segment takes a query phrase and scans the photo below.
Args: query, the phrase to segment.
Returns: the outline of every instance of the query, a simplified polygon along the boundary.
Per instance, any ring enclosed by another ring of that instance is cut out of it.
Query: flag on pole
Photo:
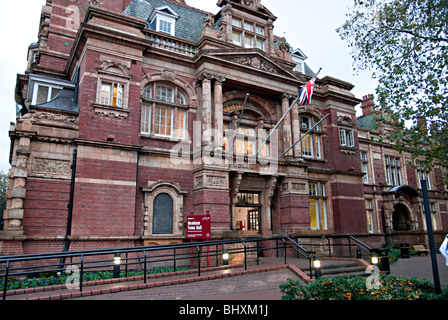
[[[448,234],[439,249],[439,250],[444,257],[445,257],[446,261],[446,265],[448,268]]]
[[[317,78],[318,75],[322,69],[321,67],[319,70],[307,84],[300,90],[298,98],[298,105],[306,105],[311,104],[312,97],[314,90],[315,86],[315,82]]]
[[[311,104],[311,101],[315,85],[315,82],[316,78],[314,77],[300,90],[299,95],[299,99],[298,104],[301,105],[306,105]]]

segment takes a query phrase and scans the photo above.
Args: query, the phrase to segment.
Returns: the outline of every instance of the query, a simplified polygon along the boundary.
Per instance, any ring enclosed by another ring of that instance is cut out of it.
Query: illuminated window
[[[101,86],[101,90],[100,103],[106,105],[117,107],[123,107],[123,85],[122,85],[118,83],[102,83]]]
[[[185,107],[187,101],[184,95],[175,87],[164,84],[153,83],[146,86],[142,91],[141,97],[144,102],[141,108],[141,133],[151,135],[158,137],[165,137],[175,139],[186,139],[187,121],[187,112]]]
[[[310,181],[309,186],[310,215],[311,220],[310,227],[313,230],[328,230],[327,217],[327,200],[325,187],[325,183],[311,182]]]
[[[322,133],[320,130],[320,126],[315,127],[313,131],[309,132],[317,122],[314,118],[304,115],[300,117],[300,127],[302,140],[301,143],[302,151],[302,155],[305,157],[320,159],[322,158],[322,139],[321,137]]]
[[[238,45],[241,45],[241,33],[236,31],[233,31],[233,42]]]

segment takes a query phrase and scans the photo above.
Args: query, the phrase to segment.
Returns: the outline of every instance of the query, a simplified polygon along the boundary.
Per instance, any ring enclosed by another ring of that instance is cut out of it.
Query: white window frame
[[[168,84],[155,82],[147,85],[143,88],[141,96],[143,102],[141,106],[141,114],[140,133],[143,135],[151,135],[155,137],[167,138],[181,140],[187,139],[187,123],[188,111],[186,107],[182,107],[179,105],[186,106],[187,104],[187,100],[184,94],[175,87]],[[162,109],[169,113],[169,117],[165,115],[163,118],[157,119],[156,118],[158,110],[162,110]],[[161,120],[166,118],[170,118],[169,123]],[[158,133],[155,132],[156,127],[160,128]],[[167,128],[169,128],[169,134],[166,134]],[[156,120],[160,122],[156,126]],[[160,130],[162,126],[166,130]],[[173,106],[173,104],[178,104],[179,106]],[[182,115],[182,119],[180,119],[180,115]]]
[[[369,233],[373,233],[375,232],[374,221],[374,215],[373,200],[371,199],[366,199],[365,202],[366,211],[367,221],[367,228]],[[370,220],[370,224],[369,222]]]
[[[112,107],[123,108],[124,102],[124,89],[125,87],[122,83],[114,81],[110,81],[105,79],[101,79],[99,99],[98,103],[102,105],[106,105]],[[104,92],[108,92],[108,96],[107,101],[103,96]],[[114,91],[115,87],[117,89],[117,93],[116,98],[114,98]],[[109,88],[109,90],[105,90],[105,88]],[[115,103],[114,102],[115,99]]]
[[[172,35],[170,36],[175,36],[175,32],[176,22],[179,17],[179,15],[172,9],[168,6],[167,5],[156,8],[152,14],[149,19],[150,23],[152,24],[156,23],[155,27],[156,31],[166,33]],[[170,29],[169,32],[163,28],[161,21],[162,23],[162,21],[168,25],[170,25]],[[165,12],[167,11],[171,12],[169,13]]]
[[[43,104],[48,102],[52,100],[52,92],[54,89],[62,91],[63,89],[63,87],[40,83],[35,83],[34,86],[33,90],[32,105],[36,105],[37,103],[38,93],[39,87],[46,87],[48,88],[47,97],[46,101],[38,104]]]
[[[363,151],[361,151],[361,152],[362,172],[364,173],[363,180],[364,185],[369,183],[369,172],[368,167],[367,152]]]
[[[165,19],[160,18],[157,20],[158,26],[158,31],[161,32],[167,33],[171,35],[174,35],[172,31],[173,27],[173,23],[172,22]]]
[[[340,145],[345,147],[349,147],[351,148],[355,147],[354,132],[353,130],[340,128],[339,130],[340,134]]]

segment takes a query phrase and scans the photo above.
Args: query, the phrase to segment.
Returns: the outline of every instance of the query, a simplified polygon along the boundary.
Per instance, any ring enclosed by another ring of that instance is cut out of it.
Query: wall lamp
[[[224,250],[223,255],[223,265],[228,265],[229,261],[229,255],[227,251],[228,250]]]
[[[321,262],[317,256],[314,256],[313,259],[313,267],[315,271],[315,276],[317,280],[320,276],[321,278]]]

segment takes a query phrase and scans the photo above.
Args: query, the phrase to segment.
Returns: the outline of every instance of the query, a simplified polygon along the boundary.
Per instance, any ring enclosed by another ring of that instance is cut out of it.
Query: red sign
[[[211,239],[211,219],[210,215],[200,215],[196,216],[187,216],[187,239]]]

